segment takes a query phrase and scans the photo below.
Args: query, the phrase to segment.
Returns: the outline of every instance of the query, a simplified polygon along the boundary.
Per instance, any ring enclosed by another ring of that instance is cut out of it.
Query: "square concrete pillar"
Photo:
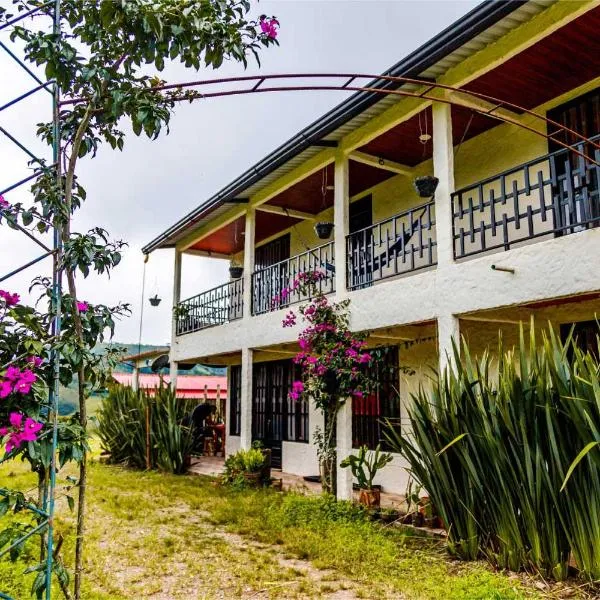
[[[349,162],[348,157],[340,153],[336,156],[334,168],[334,233],[335,275],[336,296],[341,299],[347,295],[347,252],[346,237],[349,232]]]
[[[240,447],[243,449],[249,449],[252,444],[252,407],[253,385],[253,350],[245,347],[242,351],[241,380],[240,417],[241,424],[240,433]]]
[[[337,462],[337,498],[343,500],[351,500],[353,489],[353,478],[350,468],[342,469],[340,466],[340,462],[352,453],[352,401],[349,397],[338,412],[337,419],[336,446]]]

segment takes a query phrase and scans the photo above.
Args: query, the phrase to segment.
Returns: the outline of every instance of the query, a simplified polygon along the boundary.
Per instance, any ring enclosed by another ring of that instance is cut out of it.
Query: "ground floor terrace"
[[[459,314],[450,323],[442,318],[369,330],[368,346],[376,361],[371,373],[377,383],[375,391],[365,398],[349,400],[338,416],[337,451],[339,461],[364,444],[373,450],[379,443],[384,450],[390,450],[385,433],[387,427],[394,427],[404,435],[410,435],[410,423],[407,412],[411,395],[429,389],[436,370],[452,362],[452,342],[461,339],[467,344],[472,355],[481,357],[486,351],[496,356],[500,337],[506,350],[518,345],[521,331],[527,336],[533,326],[539,343],[550,327],[564,340],[572,332],[582,347],[597,354],[597,336],[600,332],[596,319],[600,311],[600,291],[575,296],[557,297]],[[272,450],[273,467],[313,482],[318,480],[319,467],[314,437],[317,430],[323,427],[323,416],[308,399],[296,401],[288,397],[293,381],[300,376],[292,359],[299,349],[295,341],[284,342],[205,357],[210,363],[228,365],[229,402],[226,418],[226,453],[230,454],[257,441]],[[401,455],[394,454],[394,460],[377,475],[375,482],[385,493],[404,494],[410,479]],[[342,497],[352,498],[352,482],[349,470],[338,470],[338,489]]]

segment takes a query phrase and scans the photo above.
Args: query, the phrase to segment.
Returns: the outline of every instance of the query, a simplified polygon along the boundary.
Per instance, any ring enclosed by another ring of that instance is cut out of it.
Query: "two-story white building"
[[[272,449],[274,463],[288,472],[315,476],[319,469],[312,435],[321,418],[308,402],[288,400],[299,328],[281,328],[288,306],[302,300],[297,294],[275,303],[272,299],[302,271],[318,269],[327,274],[321,286],[334,299],[351,298],[351,328],[370,331],[369,345],[388,348],[377,374],[381,385],[371,398],[349,402],[339,415],[337,443],[340,460],[363,442],[374,448],[382,439],[382,419],[388,418],[402,427],[405,402],[433,368],[445,365],[452,339],[462,334],[476,353],[496,344],[499,329],[508,343],[517,339],[519,323],[535,318],[536,327],[576,328],[580,344],[595,339],[600,301],[600,166],[600,65],[600,3],[596,0],[487,1],[392,67],[386,74],[421,79],[422,85],[377,80],[369,86],[413,92],[413,97],[358,92],[284,144],[147,245],[144,254],[163,248],[175,248],[174,302],[179,308],[173,323],[171,362],[202,362],[228,366],[230,398],[227,417],[227,452],[259,440]],[[232,259],[244,268],[241,277],[187,299],[180,299],[182,254]],[[378,477],[385,490],[403,492],[408,478],[399,456]],[[416,177],[429,175],[439,180],[434,197],[419,197],[413,184]],[[346,498],[351,492],[350,473],[341,469],[337,487]],[[331,237],[321,240],[315,233],[316,223],[332,223]],[[503,104],[455,91],[459,89],[498,98]],[[565,128],[596,141],[586,143]],[[399,365],[413,370],[400,374]]]

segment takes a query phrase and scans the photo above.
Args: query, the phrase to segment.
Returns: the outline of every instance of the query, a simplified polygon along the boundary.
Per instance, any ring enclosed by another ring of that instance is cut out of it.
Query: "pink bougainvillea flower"
[[[290,311],[283,320],[282,322],[283,328],[292,327],[297,324],[296,323],[296,316],[294,312]]]
[[[31,364],[34,368],[38,368],[43,364],[43,360],[41,357],[35,356],[31,356],[27,358],[27,362]]]
[[[3,376],[9,381],[16,381],[20,378],[21,374],[21,372],[19,368],[14,366],[9,366],[6,371],[5,375]]]
[[[0,298],[4,299],[6,306],[10,307],[16,305],[20,301],[20,297],[17,293],[12,294],[4,290],[0,290]]]
[[[2,196],[4,195],[0,195],[0,210],[9,208],[10,207],[10,203]]]
[[[7,454],[18,448],[25,442],[34,441],[38,438],[38,432],[42,429],[43,424],[29,417],[25,418],[22,413],[12,412],[9,416],[10,429],[5,427],[0,429],[0,435],[5,436],[10,435],[5,447]]]
[[[8,397],[12,392],[13,386],[12,382],[8,381],[9,380],[5,380],[1,382],[0,383],[0,399]]]
[[[22,394],[26,394],[30,392],[32,384],[37,380],[37,376],[30,370],[28,369],[21,372],[20,377],[14,385],[14,391]]]
[[[278,33],[279,22],[274,18],[268,19],[264,16],[261,16],[260,21],[261,32],[269,38],[274,39],[277,37]]]
[[[21,435],[21,441],[35,441],[37,438],[37,433],[43,428],[43,423],[38,422],[31,418],[27,417]]]
[[[84,313],[88,311],[89,307],[88,303],[84,301],[78,301],[76,304],[77,308],[80,313]]]
[[[364,364],[369,362],[372,360],[372,356],[368,353],[364,353],[358,356],[358,362],[362,364]]]

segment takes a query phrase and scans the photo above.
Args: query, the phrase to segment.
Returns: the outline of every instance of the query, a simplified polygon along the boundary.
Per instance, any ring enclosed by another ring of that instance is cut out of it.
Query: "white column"
[[[335,170],[334,175],[334,245],[336,272],[335,278],[336,294],[337,298],[344,298],[347,294],[347,256],[346,237],[349,232],[349,158],[340,152],[336,157],[334,166]]]
[[[240,446],[243,449],[249,449],[252,444],[252,406],[253,384],[253,350],[248,348],[242,348],[242,354],[241,377],[241,404],[240,411],[241,415]]]
[[[349,397],[339,411],[337,417],[336,447],[337,461],[337,498],[344,500],[351,500],[353,489],[353,478],[350,468],[341,469],[340,462],[352,453],[352,401]]]
[[[139,390],[139,367],[137,363],[135,361],[133,369],[132,388],[135,392]]]
[[[451,314],[439,315],[437,321],[438,341],[439,363],[440,375],[453,361],[454,353],[452,345],[453,340],[460,350],[460,334],[459,319],[455,316]]]
[[[252,274],[254,270],[255,239],[256,221],[256,209],[249,207],[246,214],[245,224],[244,245],[244,259],[243,284],[244,288],[243,293],[243,318],[250,318],[252,315]]]
[[[173,293],[173,299],[172,306],[173,310],[179,304],[181,296],[182,259],[182,252],[176,249],[174,259]],[[170,355],[171,355],[170,368],[170,382],[171,388],[175,391],[177,387],[177,379],[178,363],[172,359],[173,355],[174,349],[176,343],[177,319],[173,311],[172,316],[172,331]]]
[[[451,264],[454,260],[452,232],[452,216],[451,195],[454,190],[454,162],[451,115],[451,105],[443,103],[434,103],[432,108],[433,118],[433,166],[434,174],[439,180],[435,196],[435,212],[438,268]]]

